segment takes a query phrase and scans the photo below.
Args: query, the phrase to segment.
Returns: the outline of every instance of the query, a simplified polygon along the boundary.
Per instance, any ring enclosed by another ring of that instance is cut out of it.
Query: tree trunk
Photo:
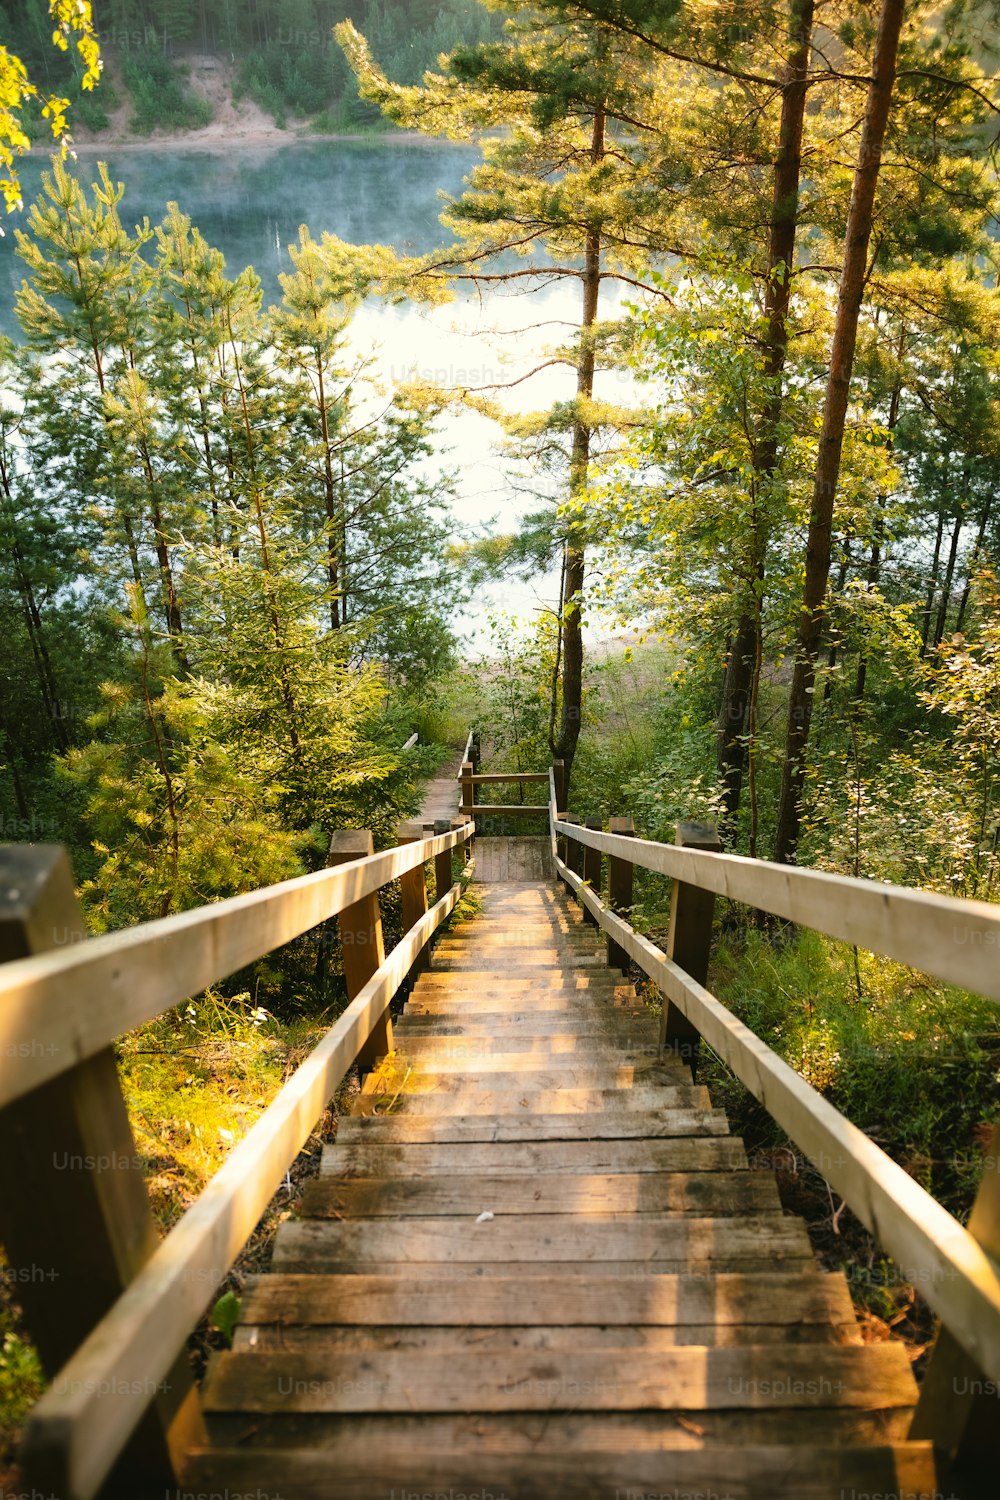
[[[933,642],[935,648],[939,646],[944,635],[961,534],[964,524],[965,508],[963,488],[963,499],[960,503],[954,523],[935,627]]]
[[[559,732],[550,744],[553,755],[564,760],[567,792],[581,728],[583,667],[582,594],[585,578],[585,550],[580,528],[571,524],[565,545],[564,579],[560,609],[562,688]],[[580,356],[577,374],[577,415],[574,423],[570,470],[570,494],[573,499],[581,494],[588,480],[591,430],[581,406],[593,398],[596,357],[592,334],[597,318],[601,273],[601,232],[595,227],[586,233]],[[594,113],[590,158],[595,166],[604,159],[606,118],[602,107]]]
[[[779,446],[778,430],[783,406],[781,378],[787,356],[787,324],[798,217],[802,140],[815,5],[814,0],[791,0],[789,15],[789,55],[783,87],[778,152],[774,167],[766,297],[767,322],[765,372],[772,390],[763,415],[763,437],[754,456],[755,473],[760,479],[749,548],[748,585],[757,597],[744,605],[729,652],[717,724],[717,762],[727,822],[735,818],[739,808],[748,749],[747,730],[755,667],[761,656],[761,629],[768,535],[761,490],[773,481]]]
[[[774,855],[777,862],[792,862],[799,837],[802,795],[811,720],[816,658],[823,629],[830,564],[834,512],[862,298],[865,285],[875,197],[885,134],[895,79],[897,54],[906,0],[883,0],[847,224],[844,259],[825,399],[806,549],[806,568],[795,663],[789,699],[788,721]]]
[[[936,593],[945,523],[943,503],[938,513],[935,545],[922,622],[921,638],[921,656],[925,656],[928,650],[931,619],[933,615],[933,606]]]

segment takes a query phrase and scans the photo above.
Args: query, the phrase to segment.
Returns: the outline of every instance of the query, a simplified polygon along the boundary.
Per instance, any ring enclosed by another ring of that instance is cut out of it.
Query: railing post
[[[404,935],[428,910],[425,865],[421,864],[400,876],[402,907],[402,918]],[[422,841],[425,835],[422,823],[407,822],[400,825],[397,832],[397,842],[400,846],[413,842]],[[429,961],[429,944],[425,944],[414,963],[412,972],[417,973],[426,968]]]
[[[698,983],[704,985],[707,979],[715,901],[714,893],[684,882],[674,881],[668,934],[667,955]],[[700,1037],[696,1029],[681,1011],[664,997],[661,1018],[660,1053],[669,1048],[690,1065],[693,1080],[696,1074]],[[680,847],[716,852],[722,849],[717,830],[713,826],[696,822],[682,822],[677,825],[676,842]]]
[[[0,1236],[16,1278],[17,1293],[47,1376],[53,1378],[126,1288],[159,1244],[143,1173],[121,1089],[114,1052],[110,1046],[7,1106],[0,1114],[5,1146],[0,1154]],[[9,846],[0,851],[0,962],[31,956],[87,938],[65,850],[55,846]],[[166,1380],[150,1392],[150,1408],[116,1465],[113,1481],[127,1492],[176,1483],[184,1453],[208,1440],[186,1356],[180,1356]],[[28,1448],[23,1455],[28,1486],[46,1494],[63,1482],[57,1456]],[[45,1048],[44,1015],[31,1045]]]
[[[478,774],[481,762],[481,738],[479,729],[473,729],[471,733],[470,754],[470,761],[473,768],[473,773]]]
[[[461,805],[463,817],[467,821],[471,821],[474,817],[475,788],[471,778],[474,774],[473,761],[465,761],[462,765],[460,774],[461,784]]]
[[[384,945],[378,892],[373,892],[343,910],[339,916],[348,1001],[353,1000],[384,961]],[[336,866],[374,854],[373,834],[368,830],[340,830],[332,835],[327,864]],[[391,1019],[387,1008],[358,1054],[357,1063],[361,1073],[370,1072],[380,1059],[393,1050]]]
[[[987,1378],[943,1325],[937,1333],[908,1435],[910,1440],[931,1440],[941,1455],[946,1469],[941,1478],[961,1492],[986,1476],[996,1477],[996,1385]],[[967,1224],[968,1231],[994,1261],[1000,1261],[1000,1127],[998,1123],[986,1155],[984,1172]]]
[[[609,903],[613,911],[620,915],[628,913],[633,903],[633,885],[634,867],[632,862],[615,855],[609,855],[608,866],[608,891]],[[625,950],[609,935],[607,941],[608,966],[618,968],[627,973],[631,960]],[[635,833],[634,821],[629,817],[611,817],[609,824],[609,833],[632,838]]]
[[[566,781],[565,760],[556,758],[553,762],[553,771],[557,812],[561,814],[565,811],[566,797]]]
[[[595,894],[600,894],[602,887],[602,855],[600,850],[584,846],[583,853],[583,878]],[[588,818],[585,826],[589,829],[600,832],[603,828],[603,821],[598,818]],[[599,925],[596,917],[584,906],[584,920],[595,927]]]
[[[435,856],[435,901],[440,901],[450,889],[453,883],[453,850],[448,849]],[[434,822],[434,834],[439,835],[450,833],[455,823],[461,824],[465,820],[457,819],[453,820],[443,819]]]
[[[564,861],[573,873],[582,878],[583,858],[583,848],[581,844],[568,836],[566,842],[566,850]],[[562,821],[577,826],[582,826],[580,817],[565,813]]]

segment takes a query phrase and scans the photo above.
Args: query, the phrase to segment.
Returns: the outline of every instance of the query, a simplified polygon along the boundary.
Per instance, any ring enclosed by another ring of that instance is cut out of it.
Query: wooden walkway
[[[462,761],[462,753],[456,753],[440,771],[438,775],[425,785],[419,821],[426,825],[439,821],[449,821],[460,813],[458,779]]]
[[[772,1175],[749,1169],[742,1144],[677,1059],[656,1062],[656,1022],[606,962],[596,935],[554,882],[482,886],[485,915],[444,935],[395,1029],[395,1071],[369,1081],[293,1219],[278,1232],[271,1271],[248,1289],[232,1351],[217,1357],[203,1393],[212,1447],[194,1456],[186,1486],[196,1491],[281,1495],[284,1500],[397,1500],[405,1493],[465,1493],[511,1500],[621,1500],[628,1494],[734,1500],[841,1500],[853,1494],[921,1495],[937,1489],[930,1445],[904,1440],[917,1390],[900,1345],[862,1345],[845,1280],[817,1269],[802,1222],[782,1213]]]

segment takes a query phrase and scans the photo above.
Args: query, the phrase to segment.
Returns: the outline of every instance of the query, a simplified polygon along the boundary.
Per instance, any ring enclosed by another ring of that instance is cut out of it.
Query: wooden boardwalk
[[[439,821],[449,821],[460,813],[460,802],[458,778],[462,762],[462,753],[456,753],[434,778],[425,785],[419,821],[426,825]]]
[[[621,1500],[628,1494],[744,1500],[841,1500],[852,1494],[929,1495],[937,1489],[931,1445],[905,1441],[916,1388],[900,1345],[862,1345],[844,1277],[818,1270],[802,1222],[782,1212],[772,1175],[750,1169],[742,1144],[678,1060],[656,1061],[656,1023],[606,961],[596,934],[553,882],[482,886],[485,915],[443,935],[396,1028],[392,1076],[371,1077],[294,1218],[278,1232],[271,1271],[249,1285],[232,1350],[216,1358],[203,1394],[212,1446],[194,1456],[186,1486],[196,1491],[265,1493],[288,1500],[397,1500],[405,1493],[471,1493],[514,1500]]]

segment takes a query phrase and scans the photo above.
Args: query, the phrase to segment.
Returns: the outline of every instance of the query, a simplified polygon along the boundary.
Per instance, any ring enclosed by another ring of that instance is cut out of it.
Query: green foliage
[[[211,1324],[222,1334],[228,1345],[232,1344],[233,1334],[240,1315],[241,1301],[231,1290],[227,1290],[215,1303],[210,1314]]]
[[[185,89],[182,76],[160,50],[149,47],[136,52],[127,52],[122,60],[122,74],[133,100],[132,127],[140,134],[150,134],[154,129],[195,128],[206,125],[213,115],[208,101],[197,98]]]
[[[344,345],[352,310],[373,287],[395,294],[407,270],[384,248],[365,254],[328,236],[318,245],[304,232],[281,307],[263,315],[259,282],[250,270],[230,282],[221,259],[173,204],[159,228],[126,233],[117,211],[121,189],[103,172],[90,194],[57,163],[18,243],[30,273],[17,302],[31,349],[3,352],[14,396],[0,408],[0,526],[8,549],[0,565],[0,617],[9,627],[10,652],[3,669],[24,723],[0,714],[0,784],[10,789],[19,827],[30,833],[43,807],[61,803],[92,923],[101,931],[279,881],[320,863],[334,828],[369,826],[380,843],[392,842],[397,821],[415,812],[415,782],[430,766],[432,751],[400,756],[413,706],[454,659],[448,616],[461,595],[448,559],[442,503],[449,486],[428,465],[433,414],[371,392]],[[155,264],[139,257],[155,243]]]
[[[958,1214],[965,1213],[978,1176],[980,1127],[994,1112],[1000,1057],[993,1004],[939,984],[876,955],[858,954],[863,1000],[858,997],[852,949],[808,932],[800,932],[791,943],[776,945],[762,933],[751,931],[717,949],[710,983],[715,991],[736,1014],[854,1122],[905,1165],[923,1186]]]

